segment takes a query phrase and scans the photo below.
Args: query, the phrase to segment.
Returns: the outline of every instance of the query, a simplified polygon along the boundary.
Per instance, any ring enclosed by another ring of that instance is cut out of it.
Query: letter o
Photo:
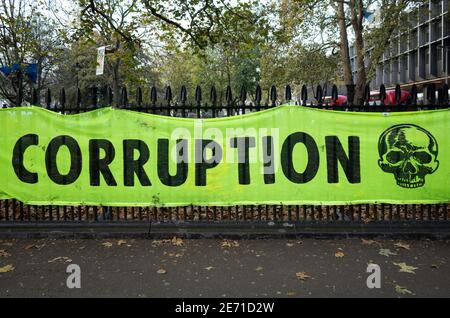
[[[51,140],[46,151],[46,156],[45,160],[47,173],[50,179],[57,184],[62,185],[67,185],[72,183],[76,181],[81,174],[82,164],[82,157],[81,150],[76,140],[69,136],[57,136]],[[71,162],[69,171],[66,175],[62,175],[59,171],[57,165],[57,155],[59,150],[62,146],[66,146],[70,153]]]

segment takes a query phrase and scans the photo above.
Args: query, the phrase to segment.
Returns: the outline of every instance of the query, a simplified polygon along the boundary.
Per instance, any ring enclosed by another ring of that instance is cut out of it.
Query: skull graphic
[[[394,174],[397,184],[404,188],[417,188],[422,187],[425,183],[425,176],[433,173],[438,169],[439,163],[437,159],[438,153],[438,145],[436,139],[426,130],[418,126],[411,124],[400,124],[392,127],[386,130],[379,138],[378,149],[380,158],[378,162],[381,169],[385,172]]]

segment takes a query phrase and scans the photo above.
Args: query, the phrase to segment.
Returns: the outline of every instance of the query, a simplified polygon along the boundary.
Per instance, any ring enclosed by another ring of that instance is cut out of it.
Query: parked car
[[[385,106],[386,105],[395,105],[397,104],[395,96],[395,90],[390,90],[386,91],[386,96],[383,102]],[[379,91],[371,91],[370,93],[370,97],[369,104],[372,105],[381,105],[382,103]],[[410,95],[409,91],[403,90],[401,90],[400,103],[405,103],[409,101]]]
[[[347,103],[347,96],[343,95],[338,95],[336,102],[333,100],[331,96],[326,96],[324,99],[324,104],[331,106],[345,106]]]

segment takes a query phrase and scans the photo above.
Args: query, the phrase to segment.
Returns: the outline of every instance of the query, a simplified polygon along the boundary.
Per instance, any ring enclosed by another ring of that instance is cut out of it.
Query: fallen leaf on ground
[[[164,269],[159,269],[157,272],[157,274],[165,274],[168,272]]]
[[[408,250],[410,250],[410,245],[405,243],[399,242],[397,243],[395,243],[394,246]]]
[[[297,279],[301,281],[305,281],[307,279],[312,277],[308,275],[307,276],[306,272],[297,272],[296,275]]]
[[[13,243],[7,242],[3,243],[4,246],[9,246],[9,247],[13,246]]]
[[[419,268],[411,266],[410,266],[403,262],[401,263],[396,263],[394,262],[393,264],[400,267],[400,268],[399,272],[403,272],[408,273],[415,274],[415,270]]]
[[[431,268],[436,269],[440,268],[439,267],[437,264],[433,264],[432,263]]]
[[[66,263],[71,263],[72,261],[73,260],[68,257],[64,257],[61,256],[57,257],[48,261],[48,263],[53,263],[57,261],[62,261]]]
[[[255,269],[257,271],[262,271],[263,269],[264,268],[260,266]]]
[[[374,240],[368,240],[362,239],[361,242],[363,245],[381,245],[380,243]]]
[[[234,247],[239,247],[239,243],[237,241],[227,240],[222,240],[220,244],[222,248],[223,247],[229,248]]]
[[[10,265],[3,266],[5,267],[0,267],[0,273],[5,273],[13,271],[16,268],[14,267],[13,266],[9,264]]]
[[[286,243],[286,246],[288,247],[292,247],[295,245],[291,243]]]
[[[103,247],[108,248],[112,247],[114,245],[110,242],[105,242],[101,244]]]
[[[171,241],[172,245],[177,246],[183,246],[184,244],[183,240],[181,238],[173,237]]]
[[[34,244],[30,244],[30,245],[25,246],[25,250],[35,249],[40,250],[44,247],[45,247],[45,244],[38,245]]]
[[[415,294],[406,288],[398,285],[395,285],[395,291],[399,294],[405,295],[406,294],[414,295]]]
[[[0,257],[8,257],[12,255],[5,250],[0,250]]]
[[[398,255],[397,253],[393,252],[389,249],[380,249],[379,252],[379,254],[384,256],[389,257],[391,255]]]
[[[209,266],[204,268],[206,269],[204,270],[208,270],[209,271],[213,269],[215,267]]]
[[[338,258],[343,258],[345,254],[341,251],[339,251],[335,253],[335,257]]]
[[[118,240],[117,243],[118,246],[120,246],[127,243],[125,240]]]

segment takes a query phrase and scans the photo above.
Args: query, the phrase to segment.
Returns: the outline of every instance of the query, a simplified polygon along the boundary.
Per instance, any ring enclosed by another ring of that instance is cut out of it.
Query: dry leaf
[[[13,246],[13,243],[7,242],[3,243],[4,246],[8,246],[9,247]]]
[[[400,268],[399,272],[403,272],[413,274],[415,274],[415,270],[419,268],[411,266],[410,266],[403,262],[404,263],[396,263],[394,262],[393,264],[400,267]]]
[[[103,247],[108,248],[112,247],[114,245],[110,242],[105,242],[101,244]]]
[[[227,240],[222,240],[220,244],[222,246],[220,247],[225,247],[229,248],[234,247],[239,247],[239,243],[237,241]]]
[[[162,274],[160,275],[165,274],[168,272],[164,269],[159,269],[157,272],[157,274]]]
[[[118,246],[120,246],[127,243],[125,240],[118,240],[117,243]]]
[[[381,245],[380,243],[374,240],[368,240],[362,239],[361,242],[363,245]]]
[[[308,275],[304,272],[297,272],[296,275],[297,279],[301,281],[305,281],[307,279],[312,277]]]
[[[209,267],[205,267],[205,270],[209,271],[213,269],[215,267],[210,266]]]
[[[0,257],[8,257],[12,255],[5,250],[0,250]]]
[[[291,243],[286,243],[286,246],[288,247],[292,247],[295,245]]]
[[[32,245],[27,245],[25,248],[25,250],[35,249],[40,250],[44,247],[45,247],[45,244],[38,245],[34,244],[30,244]]]
[[[16,268],[11,265],[7,265],[3,267],[0,267],[0,273],[5,273],[13,271]]]
[[[379,254],[384,256],[389,257],[391,255],[398,255],[397,253],[393,252],[389,249],[380,249],[379,252]]]
[[[173,237],[171,241],[172,245],[177,246],[183,246],[184,244],[183,240],[181,238]]]
[[[410,250],[410,245],[405,243],[399,242],[397,243],[395,243],[394,246],[408,250]]]
[[[404,287],[397,285],[395,285],[395,291],[399,294],[405,295],[406,294],[414,295],[414,293]]]
[[[344,257],[345,254],[341,251],[339,251],[335,253],[335,257],[337,258],[341,258]]]
[[[64,257],[60,256],[58,257],[57,257],[48,261],[48,263],[52,263],[58,261],[62,261],[66,263],[71,263],[72,261],[73,260],[67,257]]]
[[[257,271],[262,271],[263,269],[264,268],[260,266],[255,269]]]

